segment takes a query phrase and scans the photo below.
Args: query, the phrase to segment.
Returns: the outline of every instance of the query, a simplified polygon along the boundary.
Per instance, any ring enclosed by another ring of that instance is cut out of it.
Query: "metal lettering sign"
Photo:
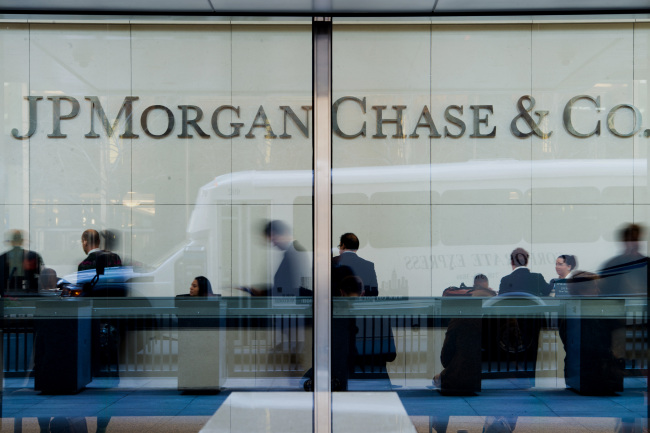
[[[387,130],[395,131],[389,136],[394,139],[420,138],[420,131],[428,131],[428,138],[462,138],[466,133],[469,122],[471,127],[470,138],[496,138],[497,128],[490,120],[496,111],[493,105],[470,105],[467,111],[463,105],[449,105],[444,110],[444,124],[442,130],[438,128],[428,106],[419,107],[415,110],[404,105],[373,105],[374,115],[369,114],[366,97],[343,96],[332,104],[332,132],[341,138],[352,139],[367,135],[369,118],[373,118],[375,132],[371,138],[384,139],[389,137]],[[171,135],[179,118],[182,130],[177,138],[192,139],[195,134],[204,139],[210,138],[209,127],[217,137],[226,138],[240,137],[242,128],[249,131],[243,136],[248,139],[256,138],[257,128],[262,128],[266,139],[288,139],[293,136],[287,132],[288,119],[296,126],[304,137],[309,138],[309,122],[311,106],[300,106],[304,112],[304,123],[289,105],[278,106],[283,112],[283,132],[279,136],[275,133],[264,107],[260,105],[255,115],[247,122],[229,122],[229,131],[222,131],[219,126],[219,116],[225,111],[240,120],[240,106],[222,105],[213,110],[210,121],[204,121],[203,109],[194,105],[178,105],[175,111],[163,105],[151,105],[142,110],[140,116],[140,126],[143,133],[151,138],[162,139]],[[139,96],[126,96],[112,124],[103,108],[98,96],[85,96],[89,129],[84,138],[99,138],[101,130],[95,122],[98,118],[107,137],[113,137],[121,124],[123,131],[118,137],[126,139],[136,139],[141,136],[134,133],[133,118],[136,114],[134,103],[139,100]],[[574,137],[583,138],[601,135],[602,108],[600,96],[578,95],[567,101],[562,114],[562,123],[566,131]],[[516,137],[524,139],[532,136],[547,140],[554,133],[543,129],[544,119],[551,115],[548,110],[536,110],[536,100],[528,94],[519,98],[516,104],[516,113],[510,123],[510,132]],[[618,104],[606,113],[606,130],[616,137],[631,137],[638,133],[645,137],[650,137],[650,129],[642,130],[642,114],[638,108],[630,104]],[[51,101],[52,131],[47,138],[67,138],[62,129],[62,121],[76,118],[83,109],[78,99],[70,96],[48,96],[46,100]],[[26,96],[29,114],[29,129],[23,134],[16,127],[10,132],[13,138],[23,140],[32,137],[37,131],[38,107],[44,96]],[[578,101],[588,101],[593,107],[593,128],[579,131],[574,125],[573,116]],[[359,120],[357,128],[343,131],[339,125],[339,108],[344,104],[356,104]],[[149,129],[149,116],[156,111],[163,114],[167,120],[164,132],[155,133]],[[633,116],[632,130],[620,131],[615,122],[618,112],[629,110]],[[411,119],[413,112],[419,113],[415,124],[407,125],[405,121],[407,110]],[[66,112],[62,114],[62,105],[66,105]]]

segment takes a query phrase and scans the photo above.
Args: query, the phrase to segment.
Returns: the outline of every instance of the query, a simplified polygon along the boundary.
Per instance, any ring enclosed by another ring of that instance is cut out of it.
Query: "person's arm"
[[[366,293],[365,296],[378,296],[378,283],[374,264],[373,262],[371,269],[371,275],[369,287],[370,289],[370,293]]]
[[[269,290],[265,288],[265,289],[260,288],[248,287],[236,287],[237,290],[243,291],[248,293],[252,296],[268,296],[269,292]]]
[[[506,283],[503,281],[507,279],[505,277],[501,279],[498,292],[498,295],[500,295],[507,292]]]

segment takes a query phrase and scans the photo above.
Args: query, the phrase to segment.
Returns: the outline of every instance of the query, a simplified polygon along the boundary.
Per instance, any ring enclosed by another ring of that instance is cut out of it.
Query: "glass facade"
[[[98,17],[82,22],[8,22],[0,26],[2,213],[6,252],[0,257],[3,297],[3,430],[86,431],[158,430],[164,422],[182,431],[348,431],[361,425],[372,431],[632,431],[647,429],[647,255],[648,198],[647,173],[650,25],[639,20],[519,19],[480,21],[467,18],[445,23],[425,19],[391,20],[337,19],[316,23],[304,18],[167,22],[107,21]],[[331,51],[320,49],[313,29],[324,26]]]

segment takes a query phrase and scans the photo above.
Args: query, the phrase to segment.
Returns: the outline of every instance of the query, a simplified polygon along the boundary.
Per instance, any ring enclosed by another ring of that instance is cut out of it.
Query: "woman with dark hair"
[[[197,276],[192,282],[190,288],[189,294],[179,295],[178,296],[184,297],[188,296],[193,297],[205,297],[214,296],[209,280],[203,276]]]
[[[559,278],[552,279],[550,282],[552,296],[567,296],[569,295],[567,287],[567,280],[571,278],[573,273],[576,269],[577,265],[577,258],[573,255],[560,255],[556,260],[555,269]]]

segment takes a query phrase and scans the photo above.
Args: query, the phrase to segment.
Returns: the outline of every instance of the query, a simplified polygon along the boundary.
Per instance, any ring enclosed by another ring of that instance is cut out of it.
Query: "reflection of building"
[[[391,275],[391,279],[387,281],[383,280],[380,285],[379,296],[407,296],[409,292],[408,291],[408,281],[406,277],[402,277],[398,278],[395,268],[392,269]]]

